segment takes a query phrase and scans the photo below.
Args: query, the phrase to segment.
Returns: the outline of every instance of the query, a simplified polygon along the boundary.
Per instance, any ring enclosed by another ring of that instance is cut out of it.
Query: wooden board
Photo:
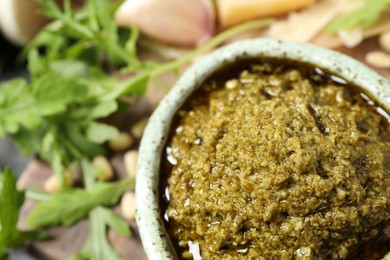
[[[50,238],[44,241],[35,242],[29,246],[29,250],[40,259],[65,259],[72,254],[81,248],[86,238],[88,231],[88,224],[85,219],[68,228],[53,228],[49,230]],[[141,243],[137,227],[135,221],[128,222],[133,231],[133,236],[129,238],[124,237],[111,231],[109,233],[109,237],[114,246],[120,253],[124,259],[146,259]],[[113,123],[123,129],[128,129],[129,125],[142,115],[149,114],[164,94],[159,88],[154,86],[150,90],[146,99],[142,100],[132,111],[128,111],[120,115],[113,119]],[[18,184],[20,188],[42,188],[44,181],[51,173],[50,167],[38,160],[34,159],[29,164],[19,180]],[[352,49],[342,48],[338,50],[363,62],[365,54],[369,51],[379,49],[377,38],[367,40],[358,47]],[[111,160],[116,172],[120,176],[124,176],[123,155],[119,153],[113,156]],[[21,227],[25,218],[34,205],[32,201],[28,200],[23,207],[21,215],[20,223]],[[386,76],[390,75],[390,70],[376,70],[381,74]],[[172,76],[167,82],[173,82]],[[119,209],[114,210],[120,214]]]

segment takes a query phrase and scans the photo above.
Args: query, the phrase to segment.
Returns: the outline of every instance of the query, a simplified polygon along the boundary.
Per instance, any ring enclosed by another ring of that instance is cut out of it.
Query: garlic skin
[[[213,34],[215,30],[215,11],[211,0],[187,0],[183,1],[173,0],[126,0],[117,11],[115,15],[115,21],[119,26],[128,27],[132,25],[138,26],[143,33],[158,40],[171,44],[183,46],[195,46],[209,39]]]
[[[44,17],[40,16],[36,13],[39,7],[35,1],[29,0],[0,0],[0,28],[4,36],[11,42],[16,45],[20,46],[28,43],[39,31],[48,21],[48,19]]]

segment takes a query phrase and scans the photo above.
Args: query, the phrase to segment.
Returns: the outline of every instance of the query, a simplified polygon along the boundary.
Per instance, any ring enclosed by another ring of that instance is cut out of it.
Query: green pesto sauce
[[[161,173],[161,199],[167,228],[177,249],[180,258],[191,259],[198,249],[203,259],[336,259],[361,258],[373,259],[382,257],[390,248],[390,130],[387,114],[357,88],[349,85],[339,78],[307,65],[269,61],[250,60],[234,67],[224,68],[204,83],[197,92],[192,95],[177,114],[176,121],[166,147],[167,154],[162,158]],[[169,195],[163,195],[165,187]]]

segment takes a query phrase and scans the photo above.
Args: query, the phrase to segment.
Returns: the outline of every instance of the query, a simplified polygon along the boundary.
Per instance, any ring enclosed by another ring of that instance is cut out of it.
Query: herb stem
[[[271,24],[275,20],[271,19],[262,19],[260,20],[252,21],[244,23],[226,30],[216,36],[202,46],[196,49],[192,52],[183,56],[180,58],[171,62],[165,64],[150,72],[150,77],[154,78],[166,73],[174,70],[191,61],[195,57],[204,53],[220,45],[232,37],[244,32],[265,27]]]
[[[133,63],[134,61],[130,55],[130,54],[125,51],[125,50],[121,48],[116,44],[108,41],[103,38],[100,34],[96,34],[95,36],[96,40],[98,43],[102,48],[103,49],[107,50],[107,53],[112,53],[123,61],[127,63]]]
[[[25,195],[27,198],[38,201],[48,201],[50,199],[50,195],[46,194],[42,192],[39,192],[31,190],[26,190]]]

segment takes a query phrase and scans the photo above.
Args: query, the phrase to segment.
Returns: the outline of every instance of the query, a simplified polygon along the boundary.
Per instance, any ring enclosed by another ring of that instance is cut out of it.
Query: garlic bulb
[[[208,39],[213,35],[215,28],[215,15],[212,1],[208,0],[187,0],[183,1],[173,0],[126,0],[117,11],[115,15],[115,20],[118,25],[125,27],[135,25],[139,27],[142,32],[151,37],[167,43],[185,46],[191,46],[196,45]]]
[[[38,9],[38,5],[35,1],[31,0],[0,0],[0,28],[2,32],[7,39],[13,43],[17,45],[23,45],[29,42],[47,22],[47,18],[40,16],[36,13]]]

